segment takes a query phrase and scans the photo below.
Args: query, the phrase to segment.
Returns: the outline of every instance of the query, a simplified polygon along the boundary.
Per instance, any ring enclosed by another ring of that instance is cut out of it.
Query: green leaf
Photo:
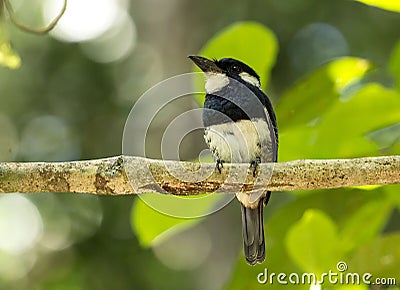
[[[11,69],[17,69],[19,68],[21,64],[21,60],[18,54],[10,48],[10,46],[6,44],[2,44],[4,45],[0,45],[0,65],[7,67]]]
[[[358,189],[370,191],[370,190],[374,190],[378,188],[385,186],[383,185],[365,185],[363,186],[349,186],[349,188],[353,188]]]
[[[347,101],[343,101],[337,100],[331,107],[322,117],[317,129],[318,133],[312,145],[313,149],[313,157],[324,158],[341,158],[359,156],[365,156],[377,154],[378,146],[367,138],[367,134],[380,128],[387,127],[400,122],[400,94],[393,90],[385,88],[377,84],[369,84],[361,89]]]
[[[143,201],[159,212],[163,214],[175,217],[187,219],[193,218],[202,217],[211,213],[223,206],[232,200],[235,197],[231,195],[213,194],[206,194],[183,197],[185,196],[166,195],[155,193],[149,193],[139,196]]]
[[[0,65],[12,69],[16,69],[20,67],[21,65],[21,59],[17,53],[11,48],[11,44],[8,39],[7,36],[5,29],[4,23],[3,23],[0,18]],[[2,5],[0,1],[0,6]]]
[[[400,139],[399,139],[390,150],[390,153],[394,155],[400,155]]]
[[[339,96],[350,86],[361,79],[372,67],[371,63],[364,59],[351,57],[344,57],[335,60],[320,68],[301,80],[286,92],[282,97],[276,108],[280,129],[284,131],[287,127],[294,126],[304,126],[317,119],[326,111],[330,108],[331,104],[338,100]]]
[[[193,225],[197,221],[193,219],[188,219],[178,218],[162,214],[150,207],[139,198],[137,198],[133,206],[131,214],[131,225],[139,240],[140,244],[144,247],[149,247],[156,243],[161,241],[168,237]]]
[[[400,233],[396,232],[382,237],[379,237],[359,248],[350,261],[352,267],[348,269],[352,272],[365,273],[371,273],[374,278],[381,277],[389,278],[390,277],[398,277],[400,266]]]
[[[400,12],[400,2],[397,0],[355,0],[362,3],[363,3],[367,5],[374,6],[383,9],[396,12]]]
[[[183,230],[201,221],[200,217],[210,214],[222,207],[232,200],[235,196],[227,195],[208,194],[186,197],[160,194],[156,193],[147,193],[142,195],[136,201],[133,207],[131,218],[134,231],[137,235],[141,244],[146,247],[159,242],[179,231]]]
[[[280,209],[274,212],[274,214],[266,218],[265,230],[266,246],[266,260],[262,265],[258,265],[254,267],[250,267],[240,258],[231,279],[228,290],[251,289],[286,289],[288,285],[283,286],[276,283],[258,285],[256,278],[259,273],[263,272],[265,268],[270,272],[281,273],[303,273],[306,271],[299,267],[289,252],[287,247],[283,246],[289,232],[293,226],[297,224],[305,212],[310,208],[315,208],[330,216],[329,220],[334,220],[338,229],[342,229],[352,217],[360,208],[381,196],[381,191],[367,191],[354,189],[343,188],[317,191],[310,191],[305,195],[294,195],[294,193],[280,193],[279,196],[272,196],[271,202],[265,210],[268,216],[270,206],[278,200],[286,199],[286,203],[280,205]],[[305,255],[311,246],[301,247],[300,242],[297,247],[301,248],[302,254]],[[290,285],[290,289],[305,289],[303,285]],[[335,265],[332,270],[336,269],[336,263],[340,261],[340,256],[335,261]],[[339,245],[341,236],[337,235],[336,239]],[[311,253],[317,255],[313,248]],[[324,259],[324,253],[319,259]],[[323,230],[320,235],[325,235]],[[397,191],[394,188],[393,193]]]
[[[315,140],[317,132],[318,132],[315,127],[307,127],[291,127],[281,131],[279,137],[279,148],[278,152],[279,156],[278,159],[280,162],[301,159],[308,158],[313,156],[313,144]]]
[[[340,234],[341,238],[341,243],[343,251],[348,252],[377,236],[385,224],[392,209],[391,202],[383,197],[379,200],[374,200],[364,205],[353,214],[345,224]],[[384,192],[380,191],[378,192],[382,193]]]
[[[369,134],[368,133],[368,138],[378,145],[380,150],[384,150],[387,151],[392,149],[400,140],[400,123],[397,123],[397,124],[387,127],[374,131]]]
[[[238,59],[244,62],[254,69],[260,76],[263,89],[268,85],[271,70],[275,63],[278,50],[278,43],[275,36],[272,31],[260,23],[254,22],[237,22],[225,28],[209,40],[201,50],[199,54],[209,58],[218,58],[230,57]],[[204,95],[198,96],[198,100],[202,105],[204,101]],[[202,89],[205,84],[201,84]]]
[[[388,197],[391,202],[396,206],[398,207],[398,210],[400,210],[400,193],[399,195],[400,189],[400,184],[395,184],[397,185],[387,185],[385,188],[388,194]]]
[[[393,75],[395,78],[397,90],[398,88],[400,91],[400,41],[398,41],[393,50],[390,57],[389,62],[389,70]]]
[[[318,274],[322,274],[330,269],[334,269],[338,261],[340,261],[342,251],[339,245],[339,239],[336,226],[332,219],[323,212],[315,209],[309,209],[304,214],[300,220],[291,227],[286,236],[285,243],[287,249],[290,256],[297,265],[303,270],[307,272],[312,272]]]

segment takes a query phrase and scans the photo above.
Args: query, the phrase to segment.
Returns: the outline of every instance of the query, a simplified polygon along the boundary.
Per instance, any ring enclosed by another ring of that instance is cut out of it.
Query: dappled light
[[[119,8],[117,2],[113,0],[87,0],[83,1],[73,0],[69,0],[67,10],[55,29],[51,33],[55,37],[65,41],[84,41],[93,39],[99,36],[111,27],[112,23],[119,17]],[[52,19],[58,12],[62,4],[62,1],[47,1],[43,7],[43,13],[46,20]]]
[[[43,224],[41,216],[35,205],[25,197],[17,195],[15,196],[5,196],[0,198],[0,214],[1,212],[0,232],[8,234],[2,234],[0,241],[0,249],[6,252],[17,255],[27,251],[35,246],[42,234],[43,228]]]

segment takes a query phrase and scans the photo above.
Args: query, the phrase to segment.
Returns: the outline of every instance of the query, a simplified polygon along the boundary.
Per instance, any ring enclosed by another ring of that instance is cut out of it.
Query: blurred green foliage
[[[7,35],[0,31],[0,61],[4,66],[13,56],[10,42],[22,57],[22,66],[19,70],[0,69],[0,160],[53,161],[94,158],[119,154],[123,125],[132,103],[150,86],[168,76],[190,70],[192,66],[186,59],[187,55],[196,53],[211,57],[236,57],[246,62],[260,74],[263,87],[274,102],[280,131],[279,161],[308,158],[344,158],[400,154],[400,15],[360,4],[355,1],[275,1],[193,2],[189,5],[181,1],[166,2],[135,1],[129,11],[136,23],[140,38],[134,50],[126,57],[110,63],[96,63],[81,48],[79,43],[62,43],[50,37],[40,38],[26,35],[11,27]],[[219,212],[202,219],[180,219],[160,214],[135,197],[98,197],[78,195],[22,195],[16,200],[0,196],[0,202],[13,202],[16,213],[20,200],[29,201],[42,223],[32,247],[20,253],[8,253],[3,242],[12,232],[0,232],[0,289],[249,289],[280,288],[310,289],[309,285],[259,285],[257,275],[266,269],[270,272],[296,273],[334,271],[338,261],[346,261],[349,272],[370,272],[375,277],[399,277],[400,262],[400,187],[396,185],[372,187],[357,187],[307,192],[275,193],[265,211],[267,258],[264,264],[251,267],[244,262],[242,251],[240,209],[235,201]],[[397,12],[398,1],[359,1]],[[202,142],[194,138],[185,156],[195,159]],[[332,30],[346,43],[332,51]],[[364,286],[326,285],[324,289],[368,289]],[[205,203],[196,208],[188,206],[183,210],[201,212],[209,209],[211,203]],[[29,232],[29,215],[17,223],[19,229]],[[197,106],[189,101],[174,108],[175,112]],[[306,28],[311,23],[322,29],[322,34]],[[166,208],[175,200],[163,195]],[[150,141],[155,145],[159,132],[155,132]],[[0,216],[3,223],[9,218],[4,211]]]
[[[272,68],[275,63],[278,51],[278,45],[276,37],[270,29],[256,22],[239,22],[231,25],[221,31],[206,43],[198,54],[206,57],[220,59],[226,57],[230,57],[244,61],[257,72],[262,80],[262,85],[265,90],[269,81]],[[201,106],[204,102],[204,94],[196,96]],[[204,87],[203,80],[197,85],[201,88]],[[195,67],[196,72],[201,70],[197,67]],[[251,55],[247,51],[252,51]],[[229,47],[229,53],[226,52]]]
[[[287,233],[285,241],[288,253],[294,263],[306,272],[318,274],[318,276],[334,268],[337,262],[341,260],[342,255],[342,249],[340,244],[336,226],[333,220],[323,212],[318,210],[308,209],[303,215],[299,221],[295,222]]]
[[[276,107],[281,137],[280,160],[290,160],[300,158],[346,158],[357,156],[370,156],[379,155],[379,148],[378,144],[382,144],[382,137],[371,140],[367,135],[377,130],[384,130],[400,122],[400,94],[392,88],[387,88],[377,83],[362,82],[362,80],[373,67],[368,60],[352,57],[342,57],[331,61],[296,83],[283,94]],[[390,215],[396,204],[385,197],[385,192],[379,187],[368,193],[369,198],[363,197],[364,202],[346,213],[346,218],[342,220],[340,228],[326,211],[310,209],[287,225],[282,225],[282,220],[287,220],[283,212],[291,216],[305,206],[312,208],[311,204],[299,203],[301,199],[286,206],[291,209],[286,212],[285,207],[276,214],[282,217],[273,223],[285,229],[282,236],[276,236],[267,225],[267,242],[275,241],[267,252],[273,254],[267,260],[268,269],[273,268],[274,262],[286,260],[285,272],[312,272],[318,275],[336,269],[336,264],[341,261],[353,261],[353,253],[359,251],[370,241],[376,239],[389,239],[388,246],[392,243],[391,239],[380,235]],[[264,55],[270,65],[274,63],[275,49],[262,49],[263,45],[256,46],[263,51],[252,56],[246,53],[255,45],[252,41],[269,31],[257,25],[257,31],[253,31],[254,24],[238,23],[211,39],[201,51],[200,55],[220,57],[226,54],[227,48],[232,55],[248,63],[257,61],[254,56]],[[322,208],[327,206],[340,209],[343,203],[355,203],[363,194],[355,188],[318,193],[304,196],[308,202],[311,195],[315,201],[317,195],[322,198],[327,195],[337,195],[341,197],[335,199],[336,203],[320,200]],[[235,273],[230,289],[256,289],[255,279],[242,279],[249,276],[242,272],[255,271],[239,262],[240,266]],[[170,218],[159,214],[157,221],[148,225],[146,221],[155,219],[152,212],[153,219],[149,215],[145,215],[141,228],[146,228],[145,232],[137,231],[139,239],[145,239],[145,233],[153,230]],[[265,46],[275,47],[274,41],[275,37],[269,37],[270,41]],[[268,65],[260,71],[266,71],[266,80],[272,67]],[[392,262],[388,271],[393,273],[398,265]],[[238,42],[244,35],[251,36],[250,41]],[[396,252],[391,252],[392,260],[400,259]],[[398,61],[395,52],[391,62]],[[376,261],[364,261],[364,263],[376,264]],[[381,275],[386,271],[374,270]],[[254,38],[253,33],[261,34]],[[391,69],[395,74],[397,69]],[[136,216],[135,222],[140,218]]]
[[[388,245],[396,240],[397,231],[385,234],[392,211],[397,206],[388,198],[388,194],[393,188],[389,187],[369,191],[365,191],[357,189],[338,189],[327,191],[319,191],[299,196],[293,201],[287,204],[267,220],[267,232],[268,242],[267,251],[269,255],[265,264],[250,269],[244,262],[238,264],[235,273],[228,289],[260,289],[266,285],[259,285],[255,279],[250,279],[256,273],[262,272],[265,266],[270,272],[281,273],[321,273],[329,270],[338,272],[335,265],[341,261],[345,261],[348,267],[347,272],[364,273],[372,273],[373,277],[391,277],[398,272],[398,250],[393,250],[392,246],[386,249],[389,259],[383,262],[382,249],[378,255],[369,245],[389,240]],[[326,282],[323,286],[332,289],[342,289],[343,285],[330,285]],[[285,286],[276,283],[272,285],[267,285],[270,289],[280,289]],[[309,285],[289,285],[296,289],[309,289]],[[367,254],[366,249],[373,251],[371,255]],[[241,277],[248,277],[248,279],[241,279]]]
[[[393,50],[390,60],[389,64],[389,68],[394,77],[396,81],[396,85],[399,91],[400,89],[400,41],[399,41]]]
[[[400,12],[400,4],[398,1],[394,0],[355,0],[369,5],[375,6],[380,8],[385,9],[392,11]]]
[[[160,212],[160,206],[155,209],[153,208],[141,199],[136,199],[132,211],[132,215],[131,217],[133,229],[138,237],[142,246],[148,247],[156,242],[160,242],[177,232],[181,231],[199,221],[199,219],[185,219],[171,216]],[[171,199],[173,204],[169,207],[168,205],[172,202],[167,200],[170,196],[161,196],[165,198],[160,199],[158,198],[159,194],[153,193],[148,193],[158,200],[147,200],[152,205],[160,205],[161,203],[169,210],[172,208],[176,207],[177,199]],[[186,204],[188,210],[192,209],[194,205]]]
[[[287,90],[280,100],[276,110],[281,122],[280,129],[285,130],[289,127],[294,127],[307,126],[314,120],[318,118],[329,109],[333,103],[338,101],[340,95],[347,89],[358,82],[371,69],[371,65],[367,60],[349,57],[344,57],[333,61],[325,65],[298,82],[292,87]]]
[[[3,19],[4,15],[2,12],[2,4],[0,1],[0,66],[8,67],[8,68],[12,69],[16,69],[20,67],[21,61],[20,57],[19,56],[12,48],[7,35],[7,31],[4,18]]]
[[[0,64],[4,66],[12,69],[16,69],[20,66],[21,62],[20,58],[11,48],[10,43],[4,42],[5,41],[0,41],[1,42],[0,47]]]

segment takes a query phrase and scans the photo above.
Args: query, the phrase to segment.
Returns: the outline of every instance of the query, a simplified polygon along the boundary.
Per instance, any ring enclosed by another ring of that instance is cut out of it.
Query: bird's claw
[[[261,161],[260,157],[256,157],[256,159],[252,161],[251,160],[250,167],[253,168],[253,177],[257,176],[256,175],[258,165],[262,162]]]
[[[219,159],[217,159],[216,162],[216,167],[219,173],[221,174],[221,170],[223,167],[223,163],[226,161]]]

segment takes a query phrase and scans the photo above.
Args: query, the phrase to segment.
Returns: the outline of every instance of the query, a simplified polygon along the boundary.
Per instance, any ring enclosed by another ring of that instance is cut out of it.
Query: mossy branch
[[[315,160],[301,160],[272,164],[268,163],[260,165],[258,174],[255,179],[246,164],[225,164],[221,174],[215,170],[215,165],[211,163],[200,163],[157,160],[138,157],[118,156],[108,158],[83,161],[59,162],[6,162],[0,163],[0,193],[27,192],[33,193],[40,192],[75,192],[112,195],[135,194],[149,192],[156,192],[180,195],[192,195],[215,191],[229,193],[237,191],[239,186],[244,190],[253,190],[255,180],[258,188],[263,188],[273,191],[296,190],[307,190],[353,186],[400,183],[400,156],[389,156],[349,159]],[[239,181],[235,177],[243,176],[243,172],[246,177],[244,181]]]

